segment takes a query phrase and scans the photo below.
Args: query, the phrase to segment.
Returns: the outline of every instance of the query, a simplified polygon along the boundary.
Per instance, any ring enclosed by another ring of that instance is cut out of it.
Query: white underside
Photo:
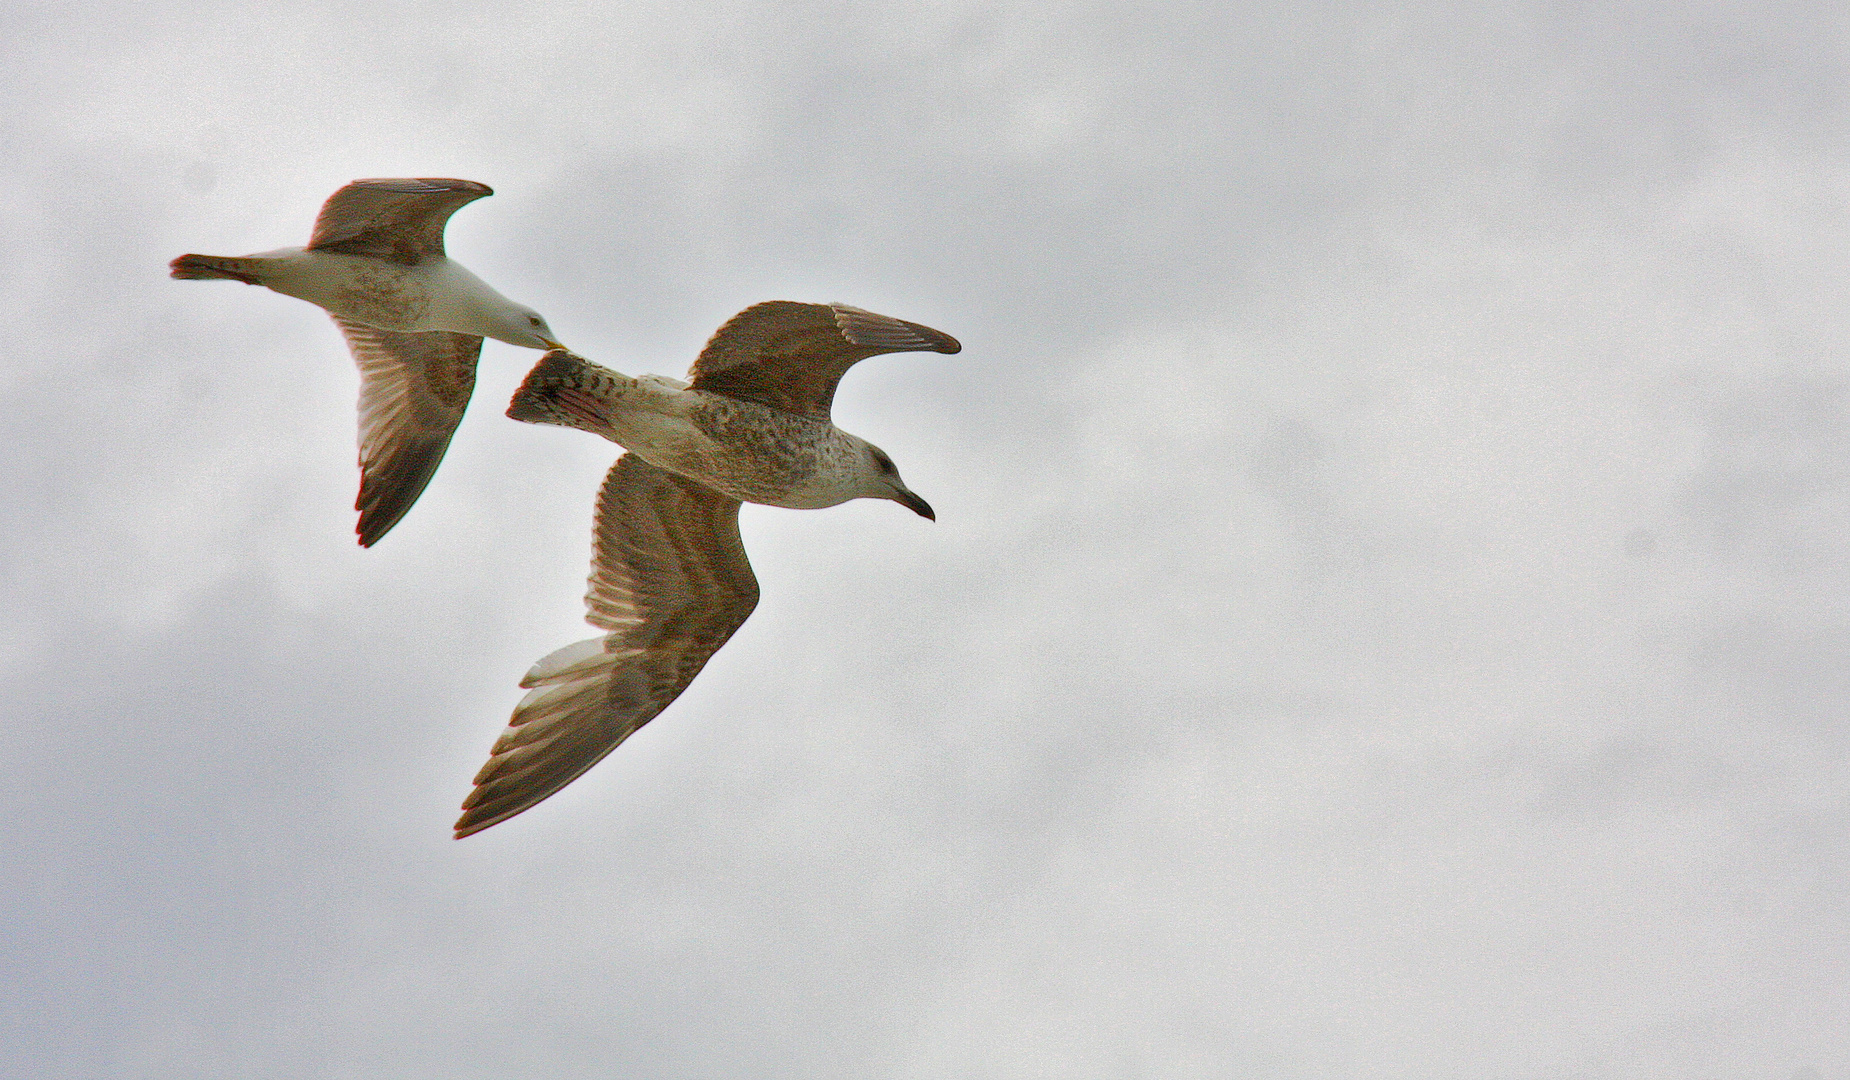
[[[313,303],[335,315],[381,329],[409,332],[441,330],[508,340],[508,327],[523,324],[527,310],[507,299],[461,265],[446,258],[411,267],[372,258],[298,248],[287,248],[245,257],[261,261],[256,270],[263,284],[274,291]]]

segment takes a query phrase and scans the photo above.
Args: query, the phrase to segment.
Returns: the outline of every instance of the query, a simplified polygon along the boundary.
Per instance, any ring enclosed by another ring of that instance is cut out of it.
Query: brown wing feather
[[[521,702],[480,772],[455,829],[459,838],[492,826],[533,806],[570,783],[673,702],[755,608],[759,592],[737,529],[739,502],[626,453],[611,469],[599,496],[587,621],[610,632],[605,637],[562,648],[541,661],[521,683],[533,691]]]
[[[341,188],[323,204],[307,248],[383,259],[410,266],[444,255],[443,233],[449,217],[461,206],[493,193],[488,186],[470,181],[446,178],[360,179]]]
[[[359,461],[363,479],[355,508],[360,512],[357,528],[360,545],[371,546],[400,520],[423,491],[441,461],[472,394],[483,338],[444,331],[404,332],[382,330],[335,317],[362,375],[359,403]]]
[[[884,353],[912,351],[960,352],[956,339],[923,325],[883,316],[849,306],[770,301],[743,310],[713,335],[689,371],[692,388],[757,403],[813,419],[829,420],[833,394],[842,375],[857,361]]]

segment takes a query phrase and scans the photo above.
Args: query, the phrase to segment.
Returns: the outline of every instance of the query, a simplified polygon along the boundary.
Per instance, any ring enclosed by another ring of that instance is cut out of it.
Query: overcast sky
[[[0,666],[11,776],[0,795],[0,1076],[128,1078],[814,1078],[918,1080],[1850,1080],[1850,89],[1850,19],[1841,3],[1498,3],[931,3],[888,17],[845,3],[355,3],[272,10],[248,3],[19,5],[0,10],[1,554]],[[683,698],[583,778],[533,811],[459,843],[448,829],[533,660],[580,638],[594,490],[617,449],[581,432],[516,424],[500,413],[536,353],[489,341],[474,406],[420,504],[372,551],[353,544],[355,369],[321,311],[258,288],[167,279],[167,259],[302,244],[322,199],[354,177],[462,176],[497,188],[453,219],[449,252],[607,367],[679,375],[722,320],[757,300],[843,301],[944,329],[965,351],[876,358],[844,380],[835,420],[888,450],[938,522],[871,500],[818,512],[747,507],[741,519],[764,599]]]

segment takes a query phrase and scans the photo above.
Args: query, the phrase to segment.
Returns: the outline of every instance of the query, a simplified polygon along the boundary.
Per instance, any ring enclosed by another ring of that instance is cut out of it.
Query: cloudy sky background
[[[0,799],[0,1077],[1383,1078],[1485,1080],[1850,1080],[1850,289],[1850,20],[1839,3],[1353,4],[933,3],[883,18],[857,5],[682,3],[307,5],[13,5],[0,14],[0,288],[5,609],[0,641],[10,778]],[[759,299],[841,300],[945,329],[965,352],[877,358],[845,380],[835,419],[889,450],[938,523],[886,503],[742,515],[764,602],[683,698],[592,772],[538,809],[461,843],[448,828],[532,661],[579,638],[593,494],[614,446],[499,416],[535,353],[489,342],[474,407],[422,502],[375,550],[352,543],[354,369],[317,309],[255,288],[167,280],[168,258],[301,244],[322,198],[356,176],[465,176],[498,189],[452,221],[450,252],[609,367],[679,374],[723,319]]]

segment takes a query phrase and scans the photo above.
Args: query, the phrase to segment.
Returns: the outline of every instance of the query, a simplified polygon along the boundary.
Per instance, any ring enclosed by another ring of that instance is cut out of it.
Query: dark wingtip
[[[363,476],[362,491],[354,506],[359,513],[355,528],[357,543],[363,548],[370,548],[380,540],[402,517],[409,504],[401,508],[396,515],[388,518],[379,513],[377,493],[369,490]]]
[[[537,800],[521,800],[510,809],[505,793],[498,799],[483,799],[484,788],[476,787],[462,805],[463,812],[453,826],[453,839],[459,840],[487,829],[519,815],[545,799],[545,795]]]
[[[355,528],[358,545],[369,549],[397,524],[408,510],[410,505],[409,501],[394,500],[395,505],[383,506],[377,484],[369,484],[363,475],[361,493],[355,504],[355,508],[359,513]]]
[[[408,502],[386,514],[363,509],[355,528],[358,545],[366,549],[372,547],[400,521],[408,510],[410,505]]]
[[[936,329],[914,322],[881,315],[847,304],[836,303],[828,305],[834,313],[836,325],[842,334],[850,343],[882,352],[932,351],[947,354],[960,353],[962,346],[956,339]]]
[[[451,436],[446,433],[439,439],[405,445],[375,463],[374,469],[369,473],[363,460],[360,489],[353,508],[359,513],[356,531],[361,547],[371,547],[402,520],[426,488],[446,453]]]
[[[902,489],[895,497],[895,501],[899,502],[919,515],[935,522],[935,513],[932,508],[925,500],[908,490]]]
[[[410,508],[408,503],[387,513],[381,513],[376,510],[363,510],[356,524],[355,532],[358,545],[364,548],[370,548],[376,544],[401,521]]]
[[[914,323],[907,323],[933,342],[934,351],[944,354],[955,354],[960,352],[962,348],[961,344],[956,338],[937,330]]]

